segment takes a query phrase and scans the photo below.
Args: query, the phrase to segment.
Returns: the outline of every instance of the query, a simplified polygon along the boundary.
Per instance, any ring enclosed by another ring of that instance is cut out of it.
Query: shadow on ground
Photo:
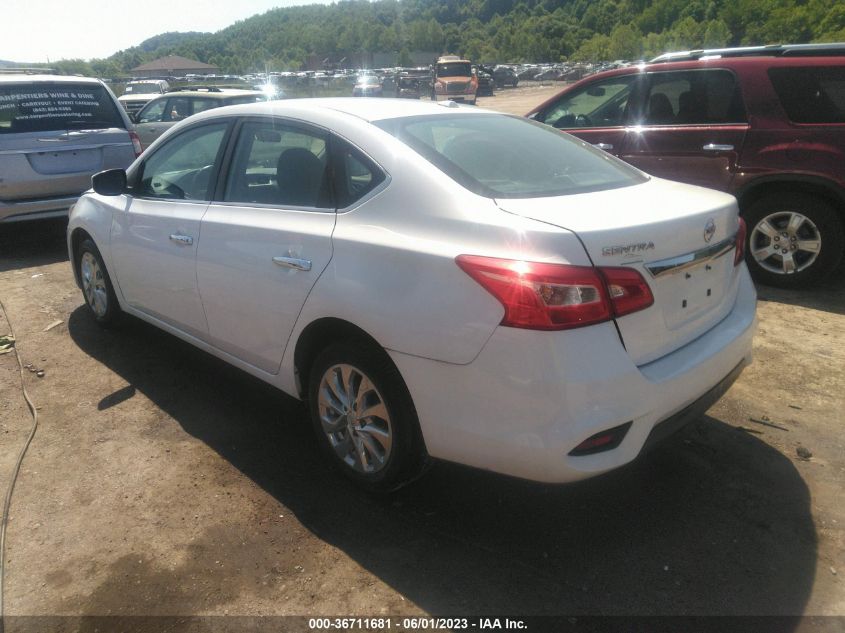
[[[27,267],[36,267],[68,260],[68,255],[65,235],[67,227],[67,217],[58,219],[0,224],[0,272]]]
[[[537,485],[453,465],[439,463],[422,481],[387,498],[368,497],[327,471],[319,457],[300,403],[143,322],[128,318],[121,329],[103,332],[80,307],[71,315],[67,328],[76,344],[154,402],[192,436],[200,439],[290,510],[317,537],[341,550],[364,568],[431,614],[802,614],[815,574],[816,542],[808,490],[791,461],[759,439],[713,418],[703,418],[627,469],[593,480],[569,486]],[[154,603],[168,612],[191,614],[196,606],[184,580],[213,567],[213,548],[204,554],[200,542],[189,566],[173,572],[120,559],[84,608],[87,614],[121,613],[138,584],[173,586]],[[265,563],[277,556],[278,546],[256,539],[240,550],[246,556]],[[238,578],[216,570],[223,601],[239,594]],[[128,393],[100,394],[102,407],[127,397]],[[213,532],[220,527],[210,528],[208,538],[218,543],[242,538]]]
[[[831,275],[818,284],[810,287],[794,290],[781,289],[761,285],[757,286],[759,300],[806,307],[817,310],[841,314],[845,314],[845,261]]]

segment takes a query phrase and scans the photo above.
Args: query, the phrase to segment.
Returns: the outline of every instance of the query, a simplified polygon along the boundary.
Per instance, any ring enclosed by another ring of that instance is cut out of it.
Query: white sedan
[[[371,489],[391,489],[416,477],[433,457],[538,481],[568,483],[630,463],[646,446],[699,415],[723,394],[750,359],[757,298],[740,251],[744,231],[734,198],[722,193],[653,178],[572,137],[525,119],[454,104],[352,98],[261,103],[215,109],[190,118],[165,134],[127,170],[101,172],[71,213],[68,229],[70,260],[93,318],[106,325],[124,312],[149,322],[307,402],[318,440],[330,460],[349,476]]]

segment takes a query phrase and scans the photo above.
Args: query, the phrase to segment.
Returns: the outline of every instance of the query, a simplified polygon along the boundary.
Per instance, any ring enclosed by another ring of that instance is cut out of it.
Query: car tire
[[[779,193],[765,196],[757,200],[742,213],[747,225],[746,261],[753,278],[761,284],[783,288],[798,288],[819,282],[832,272],[839,264],[845,247],[842,219],[833,206],[823,199],[813,195],[796,193]]]
[[[310,373],[308,401],[312,425],[322,452],[333,466],[360,486],[372,492],[389,492],[409,483],[423,473],[428,461],[411,396],[398,370],[385,351],[365,341],[353,340],[330,345],[315,358]]]
[[[80,245],[77,253],[76,264],[86,306],[98,324],[105,327],[113,325],[122,313],[111,281],[99,250],[91,239],[85,239]]]

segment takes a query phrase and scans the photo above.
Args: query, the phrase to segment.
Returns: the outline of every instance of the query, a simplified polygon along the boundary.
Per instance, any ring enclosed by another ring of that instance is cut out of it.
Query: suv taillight
[[[746,224],[743,218],[738,217],[739,224],[736,236],[736,244],[734,262],[734,266],[737,266],[743,260],[745,248],[747,232]]]
[[[581,327],[606,321],[650,306],[653,302],[651,291],[641,275],[633,269],[567,265],[530,262],[460,254],[456,259],[457,264],[501,303],[506,311],[500,324],[512,327],[543,330],[560,330]]]
[[[132,143],[136,158],[141,155],[142,149],[140,139],[136,132],[133,131],[129,131],[129,135]]]

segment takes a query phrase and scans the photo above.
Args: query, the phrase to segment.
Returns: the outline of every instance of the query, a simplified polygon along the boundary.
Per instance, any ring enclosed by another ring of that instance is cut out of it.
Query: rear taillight
[[[129,135],[132,143],[136,158],[142,153],[142,149],[140,139],[136,132],[132,131],[129,131]]]
[[[654,302],[649,288],[637,271],[630,269],[540,263],[460,254],[456,259],[458,265],[497,299],[506,310],[501,325],[521,328],[545,330],[564,330],[598,323],[647,307]]]
[[[600,267],[599,269],[605,278],[610,298],[614,311],[614,316],[620,317],[646,308],[652,305],[654,301],[650,288],[640,273],[632,268],[616,267]]]
[[[739,224],[736,236],[736,244],[734,261],[734,265],[737,266],[743,260],[745,248],[747,232],[746,224],[743,218],[738,217]]]

